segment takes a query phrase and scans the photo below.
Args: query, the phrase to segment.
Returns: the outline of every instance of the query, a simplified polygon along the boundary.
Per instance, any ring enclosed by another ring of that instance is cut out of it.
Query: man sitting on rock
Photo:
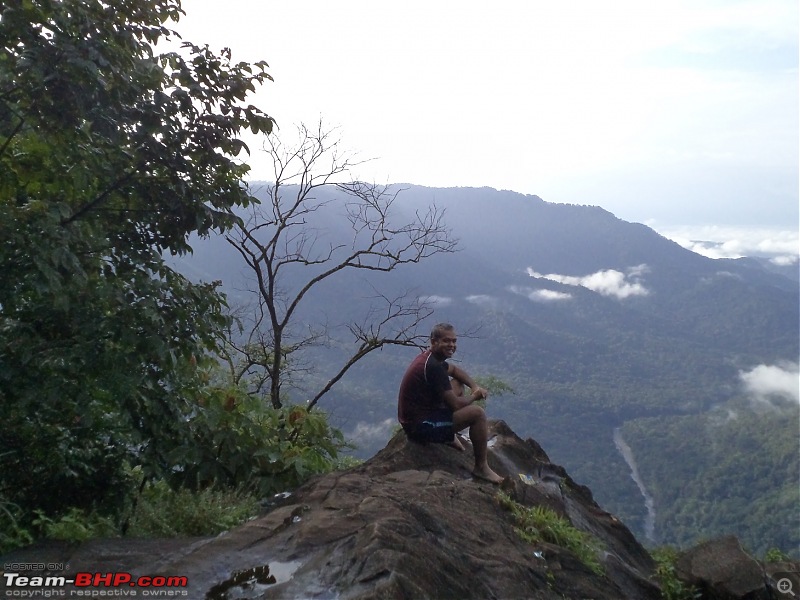
[[[418,442],[446,443],[460,450],[465,449],[455,434],[468,426],[475,459],[473,476],[498,484],[504,479],[489,467],[487,460],[488,423],[485,411],[473,402],[487,397],[488,391],[478,386],[465,370],[446,362],[456,351],[457,335],[453,326],[442,322],[433,328],[430,338],[430,348],[415,358],[405,373],[400,386],[398,404],[398,418],[409,439]],[[464,385],[473,391],[469,398],[464,397]]]

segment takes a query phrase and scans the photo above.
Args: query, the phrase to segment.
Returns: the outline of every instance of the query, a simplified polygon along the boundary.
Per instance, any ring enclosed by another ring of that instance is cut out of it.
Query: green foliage
[[[655,575],[662,592],[662,596],[664,600],[696,600],[702,597],[701,592],[694,587],[686,584],[678,579],[675,568],[675,563],[677,559],[677,551],[671,547],[663,547],[654,550],[651,554],[656,562],[657,566]]]
[[[599,549],[597,540],[590,535],[574,527],[569,520],[559,515],[553,510],[541,505],[530,507],[523,506],[501,491],[497,496],[501,505],[511,512],[517,524],[515,531],[525,541],[532,544],[543,542],[551,543],[562,547],[575,555],[588,567],[597,574],[602,574],[603,570],[598,558]]]
[[[237,136],[244,130],[270,132],[272,119],[243,100],[268,77],[264,64],[231,63],[229,51],[217,57],[206,48],[184,43],[184,54],[154,55],[155,42],[175,36],[162,24],[181,15],[179,0],[147,0],[109,4],[98,0],[14,1],[3,3],[0,37],[0,281],[0,495],[30,514],[39,509],[57,524],[77,509],[110,513],[120,510],[129,488],[124,466],[143,463],[154,477],[169,466],[168,454],[189,441],[186,425],[200,381],[187,366],[192,358],[213,350],[228,319],[216,284],[193,284],[167,266],[161,254],[189,252],[188,236],[232,226],[231,207],[247,204],[251,199],[241,180],[248,168],[235,159],[244,146]]]
[[[259,509],[259,503],[255,496],[239,490],[224,490],[206,489],[195,491],[184,489],[173,490],[164,480],[147,483],[143,489],[131,519],[127,535],[134,537],[166,537],[215,535],[239,525],[256,515]]]
[[[27,545],[33,542],[34,538],[29,529],[22,524],[21,516],[22,512],[19,507],[5,501],[0,498],[0,554],[3,554],[15,548]]]
[[[157,470],[145,461],[131,469],[130,459],[116,465],[118,482],[112,491],[98,484],[100,493],[108,496],[110,491],[121,496],[119,507],[98,503],[93,507],[52,504],[55,508],[48,513],[42,509],[22,511],[9,502],[4,503],[0,518],[6,532],[0,540],[3,551],[32,542],[37,537],[81,541],[100,535],[211,535],[235,526],[256,513],[257,499],[294,488],[312,475],[347,466],[347,461],[340,458],[339,451],[347,447],[340,432],[330,427],[325,412],[310,412],[300,405],[275,409],[235,387],[210,384],[211,375],[216,369],[192,368],[198,380],[206,382],[206,386],[196,389],[191,410],[180,425],[179,434]],[[76,468],[81,468],[85,454],[75,457]],[[41,467],[34,461],[32,468]]]
[[[490,397],[495,396],[501,396],[505,393],[515,394],[514,389],[509,385],[494,375],[487,375],[489,376],[478,377],[474,377],[475,382],[478,386],[482,387],[488,391]],[[476,402],[476,404],[484,408],[486,407],[486,399],[481,399]]]
[[[41,511],[37,511],[37,516],[32,523],[41,533],[45,538],[73,542],[83,542],[95,537],[107,537],[116,535],[117,528],[114,522],[110,519],[94,512],[88,513],[76,507],[73,507],[56,519],[51,519]]]
[[[499,378],[493,375],[488,375],[481,377],[475,377],[475,382],[480,386],[486,389],[492,395],[500,396],[506,393],[511,394],[516,394],[514,388]]]
[[[774,563],[790,561],[791,557],[779,549],[774,547],[767,550],[764,556],[764,562],[769,563]]]
[[[189,445],[174,446],[168,456],[171,466],[168,478],[176,486],[200,489],[210,486],[221,488],[240,488],[264,496],[294,488],[311,475],[330,471],[337,467],[339,451],[347,446],[341,433],[329,425],[327,415],[321,411],[309,412],[304,406],[290,405],[277,409],[239,388],[224,386],[211,386],[204,391],[187,422]]]
[[[223,490],[207,489],[195,491],[187,489],[172,489],[165,480],[146,483],[142,488],[125,534],[130,537],[167,537],[215,535],[243,523],[258,513],[259,503],[256,496],[237,490]],[[0,554],[32,543],[36,537],[79,543],[98,537],[117,537],[123,534],[115,521],[94,511],[88,511],[74,507],[70,508],[58,517],[50,517],[39,511],[27,527],[22,527],[13,512],[6,507],[0,513]],[[137,475],[141,479],[141,469]]]

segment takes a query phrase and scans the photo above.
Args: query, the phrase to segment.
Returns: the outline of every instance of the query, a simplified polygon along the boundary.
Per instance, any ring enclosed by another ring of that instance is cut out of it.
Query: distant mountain
[[[743,515],[696,517],[694,526],[676,528],[657,516],[680,513],[680,502],[723,500],[724,488],[709,497],[703,486],[736,475],[700,460],[714,436],[702,437],[674,425],[687,417],[713,424],[713,415],[730,404],[744,420],[758,421],[763,413],[751,409],[741,375],[761,366],[797,364],[800,304],[797,281],[772,271],[756,260],[714,260],[692,253],[643,225],[625,222],[599,207],[551,204],[538,197],[487,188],[430,188],[402,184],[394,208],[399,221],[435,205],[446,210],[446,222],[460,242],[460,249],[386,274],[344,273],[307,298],[303,318],[336,324],[367,314],[375,287],[389,294],[412,290],[437,306],[432,322],[450,321],[462,332],[456,357],[473,375],[497,377],[514,387],[516,394],[490,397],[487,408],[491,417],[505,419],[521,435],[536,438],[607,506],[644,538],[646,519],[656,519],[651,543],[691,543],[691,539],[734,532],[756,553],[776,544],[787,551],[799,548],[798,527],[742,523]],[[319,405],[360,447],[361,456],[369,456],[385,445],[395,421],[397,384],[414,350],[392,348],[367,357]],[[194,278],[221,279],[235,304],[248,298],[241,259],[222,239],[214,238],[195,243],[195,255],[180,266]],[[768,493],[787,524],[797,520],[798,490],[798,458],[766,455],[767,464],[784,464],[794,476],[785,481],[770,479]],[[767,434],[755,426],[747,439],[769,436],[797,442],[797,402],[772,402],[771,409],[787,416]],[[655,501],[655,516],[650,514],[628,464],[614,442],[614,432],[625,435],[633,456],[647,456],[640,478]],[[309,223],[326,241],[348,236],[339,205],[333,197],[327,213]],[[674,465],[671,451],[680,448],[682,462],[697,457],[695,499],[673,494],[673,476],[687,478],[686,464]],[[343,347],[318,350],[312,359],[318,370],[301,381],[310,388],[330,372]],[[736,447],[736,435],[725,434],[726,456],[753,450]],[[742,504],[766,492],[756,486],[738,490]],[[760,452],[782,452],[786,444],[764,444]],[[303,401],[303,390],[296,390],[292,398]]]

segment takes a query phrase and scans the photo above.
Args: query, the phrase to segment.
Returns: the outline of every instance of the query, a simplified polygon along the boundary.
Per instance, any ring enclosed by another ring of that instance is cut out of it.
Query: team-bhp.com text
[[[56,576],[31,576],[5,572],[3,576],[5,585],[4,596],[16,598],[86,597],[188,597],[188,579],[184,576],[142,576],[136,577],[126,572],[99,573],[83,572],[76,573],[74,577]],[[69,585],[75,587],[68,589],[63,589]]]

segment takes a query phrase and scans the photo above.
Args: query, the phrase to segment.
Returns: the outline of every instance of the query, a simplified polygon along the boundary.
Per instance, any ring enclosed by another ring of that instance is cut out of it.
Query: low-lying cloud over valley
[[[555,302],[573,299],[572,294],[546,289],[537,289],[521,286],[509,286],[507,289],[512,293],[524,296],[533,301],[538,302]]]
[[[566,285],[580,286],[605,296],[623,299],[634,296],[644,296],[650,293],[642,282],[640,277],[648,271],[647,265],[639,265],[628,269],[624,273],[613,269],[603,270],[584,276],[574,276],[555,274],[542,274],[529,267],[526,271],[529,276],[539,279],[545,279]]]
[[[434,307],[443,307],[452,304],[452,298],[443,296],[436,295],[420,296],[420,300],[422,303],[430,305]]]
[[[775,229],[708,226],[687,227],[658,229],[661,234],[695,253],[714,259],[726,258],[759,257],[767,258],[773,263],[780,266],[790,266],[798,263],[800,259],[800,243],[797,230],[779,230]]]
[[[363,421],[358,422],[355,428],[346,436],[358,445],[368,445],[377,441],[388,440],[391,436],[392,431],[396,424],[396,419],[388,418],[380,422],[371,424]]]
[[[739,371],[739,377],[745,391],[753,401],[763,404],[773,404],[772,400],[776,398],[800,402],[800,364],[796,363],[783,362],[773,365],[759,365],[748,371]]]

